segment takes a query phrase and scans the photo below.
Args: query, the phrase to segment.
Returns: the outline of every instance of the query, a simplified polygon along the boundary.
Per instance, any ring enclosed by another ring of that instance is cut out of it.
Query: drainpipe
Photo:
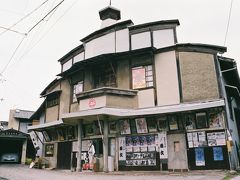
[[[225,101],[225,109],[226,113],[225,128],[227,129],[229,128],[228,124],[228,120],[232,119],[231,118],[230,116],[229,105],[227,97],[227,95],[225,87],[225,83],[223,79],[222,73],[219,62],[217,56],[216,59],[216,64],[218,69],[219,75],[220,84],[222,91],[223,96]],[[229,162],[230,170],[233,170],[231,159],[231,152],[228,152],[228,158]],[[226,135],[227,134],[227,130],[225,130]]]
[[[106,117],[104,120],[104,130],[103,145],[103,153],[104,167],[103,171],[107,173],[108,171],[108,121]]]
[[[81,119],[78,123],[78,147],[77,162],[77,170],[76,168],[77,172],[83,171],[82,170],[81,158],[82,150],[82,136],[81,138],[82,132],[82,121]]]

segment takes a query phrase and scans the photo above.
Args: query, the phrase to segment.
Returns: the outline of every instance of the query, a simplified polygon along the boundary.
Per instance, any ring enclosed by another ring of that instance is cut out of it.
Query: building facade
[[[103,22],[101,28],[82,39],[82,44],[75,48],[60,59],[61,71],[57,78],[48,85],[41,94],[45,100],[31,118],[42,121],[39,125],[29,126],[27,130],[41,133],[44,144],[43,156],[49,160],[51,168],[76,168],[80,170],[88,165],[96,171],[129,170],[155,170],[184,171],[198,169],[233,169],[239,167],[239,122],[238,117],[239,113],[238,104],[240,82],[234,60],[218,55],[227,51],[225,47],[204,44],[178,43],[176,29],[179,24],[179,20],[165,20],[136,25],[130,20],[117,22],[121,17],[119,10],[110,6],[99,11],[100,18]]]

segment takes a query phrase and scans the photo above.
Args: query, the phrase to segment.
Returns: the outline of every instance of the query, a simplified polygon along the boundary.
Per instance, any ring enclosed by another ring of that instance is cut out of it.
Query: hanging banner
[[[119,137],[119,161],[125,161],[126,159],[126,146],[125,137]]]
[[[204,150],[203,148],[195,148],[195,160],[196,166],[205,166],[205,163]]]
[[[159,149],[160,159],[166,159],[168,158],[167,143],[167,136],[166,132],[162,132],[158,134],[159,142]]]
[[[31,139],[35,149],[38,150],[40,149],[38,141],[38,138],[34,131],[31,131],[30,134]]]

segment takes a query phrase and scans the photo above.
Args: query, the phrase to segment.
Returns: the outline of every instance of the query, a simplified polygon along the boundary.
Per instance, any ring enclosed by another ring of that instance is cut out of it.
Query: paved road
[[[33,169],[29,169],[28,166],[22,165],[14,165],[0,164],[0,180],[79,180],[136,180],[157,180],[161,179],[168,180],[220,180],[224,177],[226,172],[222,171],[194,171],[187,173],[170,173],[166,172],[162,173],[158,172],[123,172],[105,173],[79,172],[71,172],[68,170],[47,170]]]

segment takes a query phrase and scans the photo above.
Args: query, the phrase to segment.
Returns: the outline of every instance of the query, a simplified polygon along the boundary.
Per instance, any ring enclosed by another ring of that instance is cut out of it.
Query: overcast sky
[[[4,29],[0,29],[0,74],[10,60],[10,63],[0,77],[0,120],[8,120],[9,113],[9,109],[15,108],[35,111],[39,106],[43,100],[39,95],[44,88],[55,78],[56,74],[60,73],[60,64],[56,61],[72,49],[80,44],[80,39],[100,28],[101,21],[97,12],[109,4],[109,0],[65,0],[54,13],[49,16],[37,26],[26,36],[19,33],[26,33],[55,6],[62,0],[49,0],[43,6],[30,16],[22,21],[11,29],[18,32],[18,34],[14,32],[8,31],[4,33]],[[121,10],[122,20],[131,19],[135,25],[150,22],[162,20],[179,19],[180,25],[177,29],[178,43],[203,43],[223,46],[225,37],[231,0],[128,0],[112,0],[112,6]],[[0,0],[0,27],[10,27],[32,11],[46,0]],[[235,59],[240,65],[240,50],[239,46],[240,38],[240,0],[233,0],[232,12],[229,27],[226,44],[229,51],[223,55]],[[23,40],[13,57],[14,52],[23,38]]]

